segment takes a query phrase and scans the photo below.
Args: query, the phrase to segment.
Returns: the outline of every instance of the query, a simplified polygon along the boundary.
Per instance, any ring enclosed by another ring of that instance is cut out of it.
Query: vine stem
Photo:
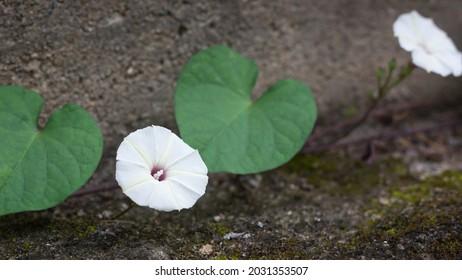
[[[372,115],[384,115],[390,112],[396,112],[419,108],[434,106],[435,102],[416,103],[406,104],[397,108],[376,110],[379,103],[391,89],[395,87],[411,74],[415,67],[411,62],[403,68],[395,81],[391,82],[392,74],[394,70],[394,59],[389,65],[387,76],[383,85],[381,82],[381,75],[377,75],[377,88],[378,86],[377,96],[373,99],[371,103],[364,113],[357,117],[352,118],[346,121],[342,121],[312,135],[300,151],[300,153],[321,152],[332,149],[337,149],[349,146],[369,143],[376,139],[388,140],[400,137],[409,136],[418,133],[427,133],[438,130],[453,128],[462,125],[462,121],[459,119],[432,126],[386,134],[381,134],[354,140],[338,143],[338,140],[347,136],[358,127],[362,124]],[[100,186],[78,191],[71,196],[76,197],[92,194],[99,192],[112,190],[118,188],[117,184],[114,182]],[[309,143],[342,129],[348,127],[342,134],[338,135],[325,144],[313,145]],[[130,203],[129,207],[111,219],[114,220],[120,217],[135,207],[135,203]]]
[[[109,191],[107,190],[112,190],[118,187],[116,183],[114,182],[110,183],[107,183],[96,187],[81,189],[75,192],[72,196],[73,197],[78,197],[94,193],[98,192]]]
[[[323,152],[329,150],[339,149],[344,148],[350,146],[356,146],[369,143],[374,140],[378,139],[385,140],[392,140],[401,137],[411,136],[418,133],[429,133],[435,131],[454,128],[458,127],[462,127],[462,120],[458,119],[458,120],[447,121],[447,122],[441,124],[415,129],[410,130],[400,131],[394,133],[384,134],[379,134],[371,136],[344,142],[338,143],[333,143],[321,145],[311,146],[306,146],[300,150],[300,154],[312,153],[316,153]],[[83,196],[105,191],[108,191],[121,188],[115,183],[110,184],[106,184],[105,186],[95,187],[91,187],[84,190],[80,190],[73,194],[72,197],[76,197]],[[112,220],[118,218],[133,208],[135,207],[133,205],[114,217],[110,219]]]
[[[130,203],[128,208],[122,211],[122,212],[111,218],[109,219],[111,220],[115,220],[119,218],[123,215],[127,213],[129,211],[137,206],[135,203],[132,202]]]
[[[442,102],[440,97],[422,102],[412,102],[399,105],[395,105],[389,108],[386,108],[371,110],[368,117],[379,117],[387,116],[393,113],[398,113],[404,111],[411,111],[416,110],[443,105],[448,105],[461,104],[461,100],[457,100],[453,98]],[[359,122],[363,118],[364,114],[353,117],[347,120],[343,120],[329,126],[319,131],[315,131],[312,136],[310,136],[306,144],[308,145],[317,141],[315,140],[321,139],[327,135]]]
[[[405,66],[401,70],[396,80],[392,82],[391,81],[396,62],[393,59],[389,64],[387,75],[383,84],[382,83],[382,72],[377,72],[377,96],[373,99],[371,103],[364,113],[358,117],[340,124],[341,125],[334,125],[334,128],[329,128],[324,131],[312,136],[310,141],[312,141],[325,136],[334,131],[337,131],[343,127],[347,127],[347,129],[333,138],[327,143],[334,143],[343,138],[347,136],[365,122],[376,108],[380,102],[386,95],[391,89],[395,87],[402,82],[405,78],[409,76],[415,68],[415,65],[410,62]]]
[[[328,144],[309,147],[309,146],[302,148],[301,153],[305,153],[322,152],[327,150],[338,149],[343,148],[349,146],[355,146],[368,143],[372,141],[377,139],[386,140],[397,139],[395,138],[410,136],[419,133],[428,133],[434,131],[452,128],[462,126],[462,121],[459,119],[455,120],[449,121],[439,124],[422,128],[400,131],[394,133],[384,134],[380,134],[372,136],[339,143],[330,143]]]

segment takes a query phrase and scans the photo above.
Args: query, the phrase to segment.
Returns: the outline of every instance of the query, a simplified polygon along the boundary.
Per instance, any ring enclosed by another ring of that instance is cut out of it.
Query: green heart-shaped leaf
[[[15,86],[2,86],[0,90],[0,215],[17,212],[33,210],[41,210],[57,205],[84,184],[93,173],[97,166],[102,154],[102,135],[100,129],[88,113],[76,105],[68,104],[53,113],[45,127],[41,131],[37,127],[37,123],[43,102],[41,97],[33,91]]]
[[[259,172],[277,167],[291,159],[300,149],[311,132],[316,118],[316,104],[309,88],[300,82],[292,80],[282,80],[273,85],[257,100],[252,102],[251,95],[258,73],[258,69],[255,63],[229,48],[222,46],[216,46],[198,53],[187,63],[178,80],[175,95],[175,105],[176,117],[182,138],[190,145],[198,150],[211,172],[225,171],[242,174]]]

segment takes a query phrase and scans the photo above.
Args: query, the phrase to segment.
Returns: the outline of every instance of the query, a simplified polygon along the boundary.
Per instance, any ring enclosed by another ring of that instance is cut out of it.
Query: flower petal
[[[208,171],[208,170],[199,153],[196,149],[193,152],[187,155],[180,160],[178,160],[172,164],[168,166],[167,167],[169,171],[169,174],[173,175],[175,171],[185,171],[199,174],[206,175]]]
[[[418,24],[420,15],[416,11],[412,11],[412,12],[405,14],[400,15],[394,23],[393,28],[394,36],[398,38],[400,46],[407,51],[411,51],[418,47],[422,39],[422,34]]]
[[[168,142],[171,135],[173,135],[171,131],[165,128],[157,126],[151,126],[138,130],[130,134],[125,138],[124,142],[128,142],[145,162],[147,166],[151,168],[157,165],[161,156],[166,147]]]
[[[159,166],[164,166],[167,170],[169,166],[170,166],[186,156],[187,156],[195,151],[181,139],[176,135],[172,133],[169,139],[169,142],[164,153],[159,161]]]
[[[149,180],[153,179],[150,173],[150,170],[146,166],[131,162],[118,160],[116,163],[116,179],[119,185],[125,190],[133,186]]]
[[[179,210],[193,206],[199,197],[203,195],[208,182],[207,169],[197,150],[193,149],[168,129],[156,126],[151,126],[134,132],[127,136],[118,149],[116,168],[116,179],[126,195],[130,197],[137,204],[165,211]],[[165,178],[157,180],[151,174],[153,166],[166,173]]]
[[[448,37],[446,33],[435,24],[432,19],[421,16],[416,10],[406,14],[400,15],[393,25],[393,29],[394,33],[398,38],[400,46],[407,51],[412,51],[412,60],[415,65],[424,69],[428,72],[433,72],[443,76],[447,76],[451,74],[458,76],[462,75],[462,55],[457,49],[452,40]]]
[[[195,193],[198,197],[202,196],[205,192],[206,187],[208,182],[208,176],[204,175],[198,175],[194,174],[182,173],[178,172],[174,176],[170,178],[169,182],[173,182],[178,185],[181,185],[181,188]]]
[[[129,142],[124,140],[119,147],[117,151],[117,155],[115,159],[134,163],[137,163],[141,165],[146,165],[146,162],[141,155]]]
[[[185,207],[183,207],[179,204],[168,180],[164,180],[158,184],[151,194],[149,198],[149,207],[159,210],[164,211],[180,210]]]
[[[150,201],[150,197],[151,197],[153,193],[159,192],[159,189],[163,189],[160,186],[161,182],[160,182],[153,179],[152,180],[146,181],[140,184],[134,186],[125,190],[124,191],[125,194],[137,204],[141,206],[148,206]]]
[[[428,53],[424,50],[419,48],[419,49],[414,50],[412,53],[412,60],[415,65],[427,71],[428,72],[433,72],[440,75],[444,77],[448,76],[451,72],[451,69],[444,64],[440,61],[434,56]]]
[[[438,52],[433,56],[439,61],[443,64],[450,69],[450,71],[453,75],[457,77],[462,75],[462,53],[458,52]]]
[[[455,52],[456,53],[460,53],[457,49],[453,41],[446,35],[444,37],[440,37],[435,39],[434,41],[428,42],[427,41],[428,48],[432,53],[447,52],[451,53]]]
[[[152,126],[153,130],[150,132],[152,133],[155,140],[155,151],[152,156],[156,165],[161,165],[160,161],[166,151],[168,145],[172,137],[178,137],[168,129],[163,127],[157,126]]]
[[[208,181],[208,177],[203,175],[187,175],[183,176],[179,176],[171,177],[164,182],[167,182],[174,199],[177,208],[173,208],[174,205],[171,205],[173,210],[177,210],[186,209],[192,207],[196,202],[205,192],[206,186]]]

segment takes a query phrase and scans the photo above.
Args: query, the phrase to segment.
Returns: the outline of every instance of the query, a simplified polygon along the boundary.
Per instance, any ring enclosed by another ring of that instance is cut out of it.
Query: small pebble
[[[212,245],[208,244],[204,244],[206,245],[203,245],[201,249],[198,251],[203,255],[209,255],[213,253],[213,249]]]
[[[245,232],[239,233],[229,232],[231,233],[226,234],[223,238],[226,240],[241,238],[241,237],[245,238],[249,238],[250,236],[251,235]]]

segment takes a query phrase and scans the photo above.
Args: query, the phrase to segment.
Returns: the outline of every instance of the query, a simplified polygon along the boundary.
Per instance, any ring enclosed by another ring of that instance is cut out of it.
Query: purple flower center
[[[166,179],[166,174],[165,170],[162,169],[158,167],[153,167],[151,171],[151,176],[158,181],[162,181]]]

